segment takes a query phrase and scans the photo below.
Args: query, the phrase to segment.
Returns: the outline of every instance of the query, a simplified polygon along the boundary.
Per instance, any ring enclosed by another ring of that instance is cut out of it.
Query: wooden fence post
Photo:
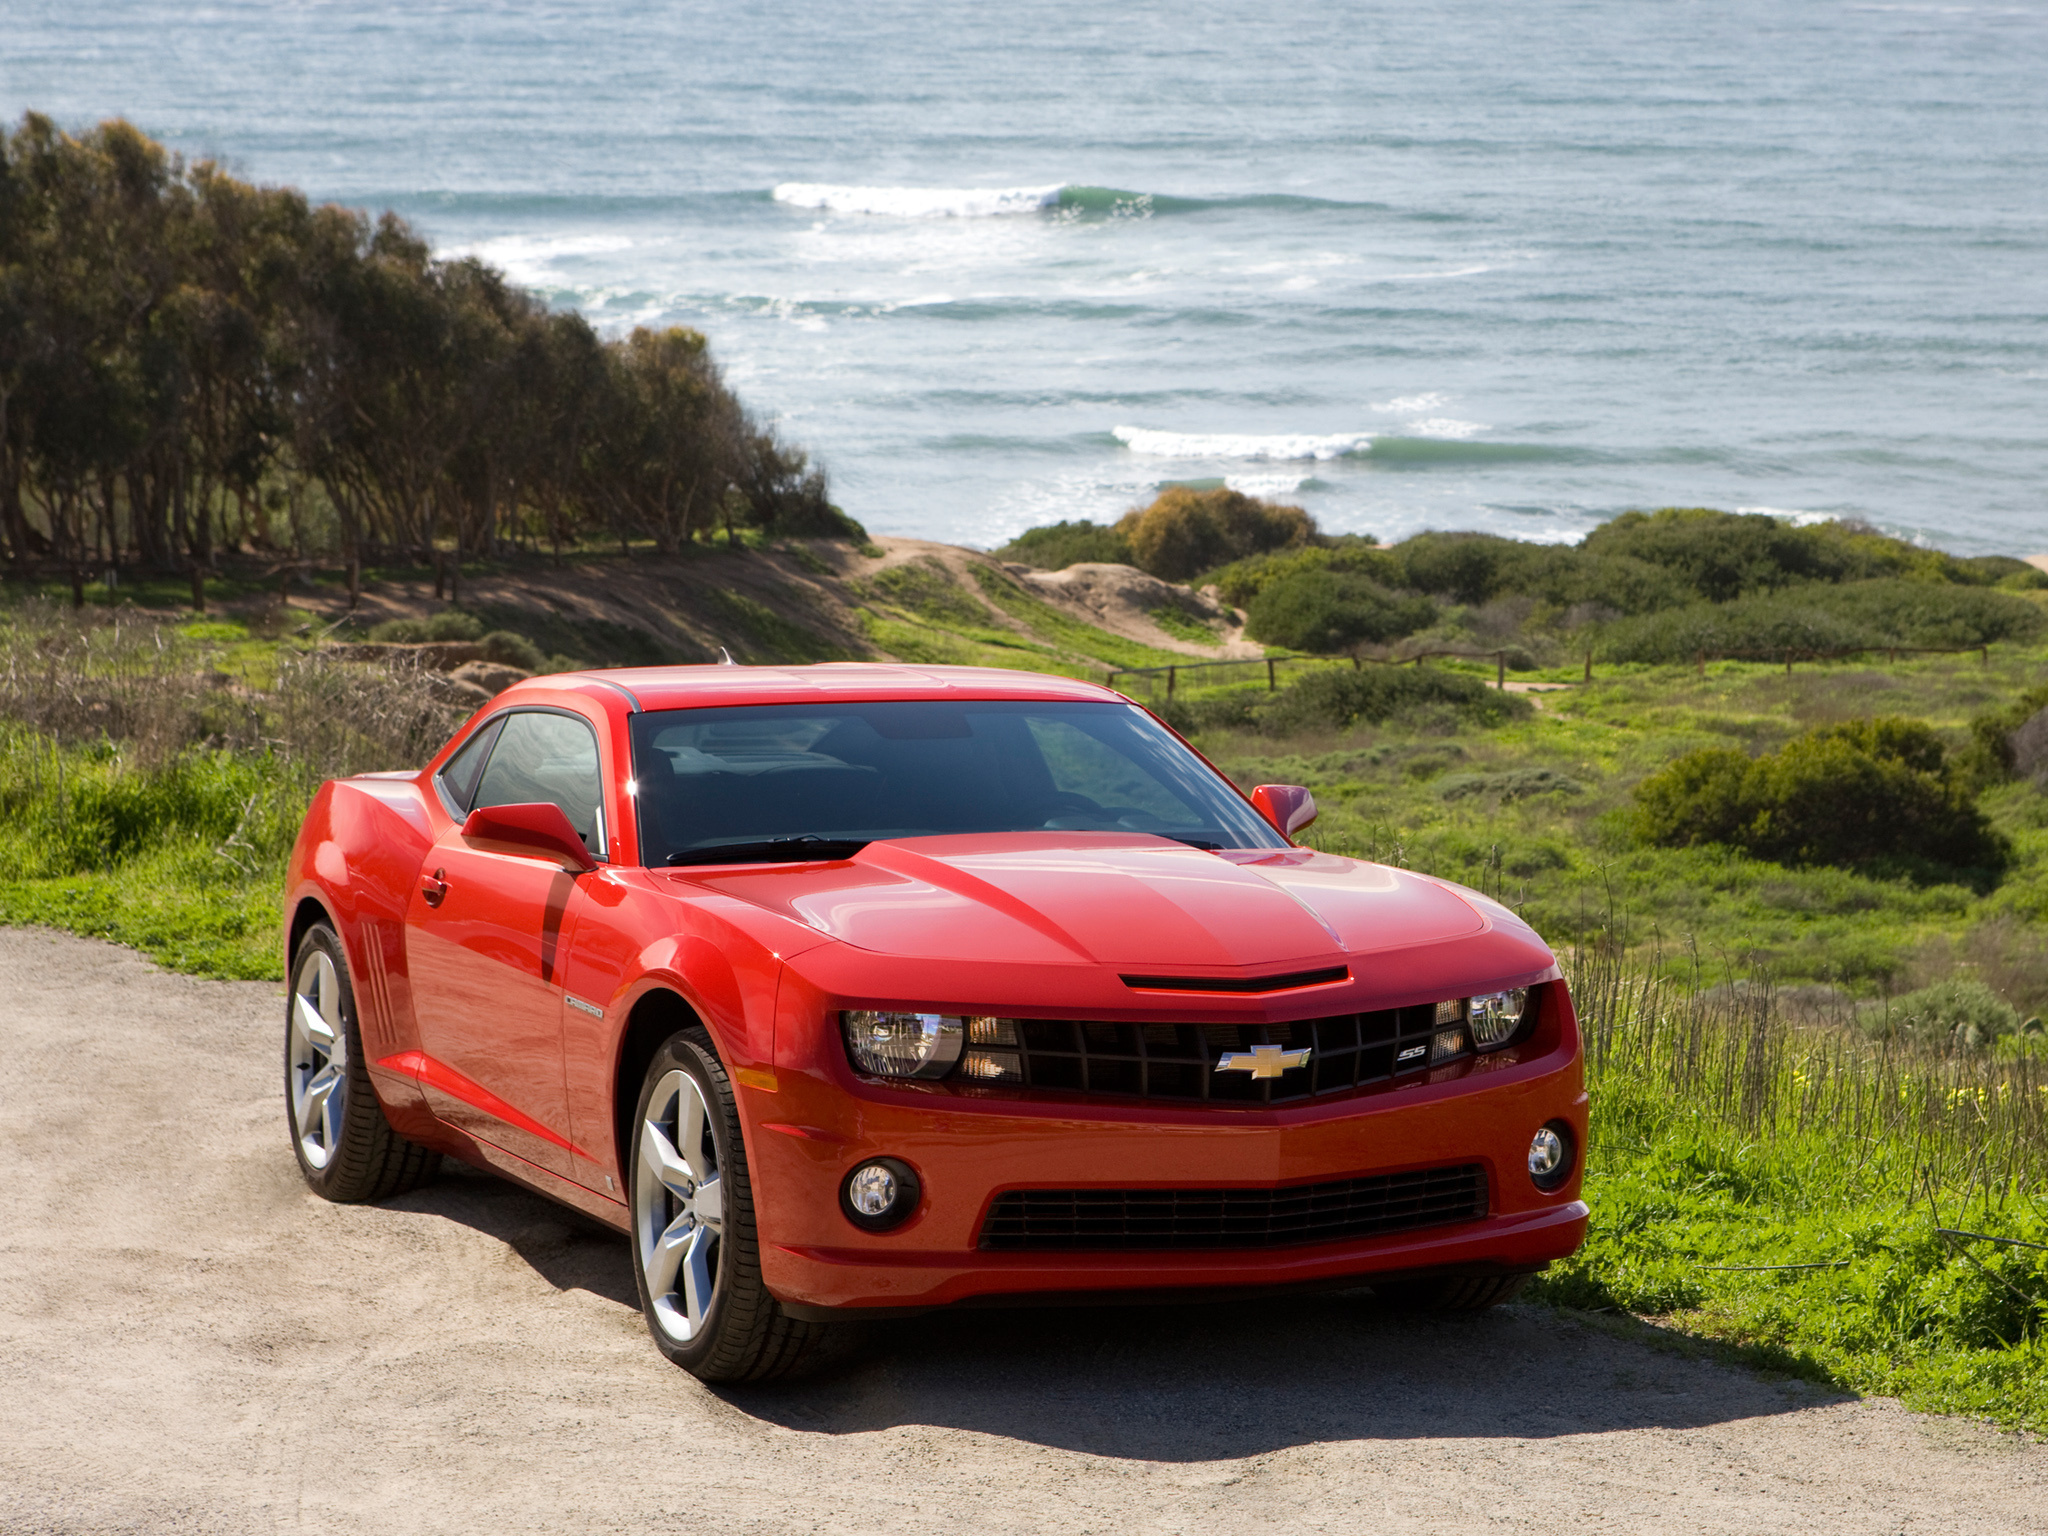
[[[1495,655],[1497,666],[1497,689],[1504,692],[1505,674],[1504,651],[1496,651]]]
[[[1593,655],[1590,645],[1586,650],[1583,682],[1590,683],[1593,679]]]
[[[1176,689],[1177,667],[1170,665],[1167,669],[1168,678],[1167,695],[1169,699],[1173,697]]]
[[[1270,657],[1265,660],[1268,677],[1269,692],[1277,690],[1276,669],[1276,660]]]

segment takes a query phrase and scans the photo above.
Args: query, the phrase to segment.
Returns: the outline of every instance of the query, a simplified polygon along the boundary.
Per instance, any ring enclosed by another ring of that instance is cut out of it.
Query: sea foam
[[[1111,434],[1131,452],[1147,456],[1183,459],[1230,459],[1254,461],[1329,460],[1370,451],[1374,435],[1367,433],[1323,434],[1281,434],[1181,433],[1118,425]]]
[[[772,200],[794,207],[835,212],[910,218],[975,218],[1032,214],[1059,207],[1063,185],[1015,188],[967,189],[857,186],[798,183],[784,183],[772,189]]]

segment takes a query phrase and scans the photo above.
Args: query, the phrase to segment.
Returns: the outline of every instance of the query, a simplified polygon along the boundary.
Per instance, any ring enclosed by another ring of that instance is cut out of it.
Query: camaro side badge
[[[1264,1043],[1247,1052],[1228,1052],[1220,1055],[1215,1071],[1243,1071],[1259,1079],[1279,1078],[1286,1070],[1306,1065],[1312,1057],[1312,1046],[1290,1049]]]
[[[604,1010],[571,994],[564,994],[565,1000],[570,1007],[596,1018],[602,1019],[604,1015]]]

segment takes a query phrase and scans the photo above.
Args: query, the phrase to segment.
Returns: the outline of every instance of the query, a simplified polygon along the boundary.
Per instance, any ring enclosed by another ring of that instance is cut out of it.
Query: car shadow
[[[557,1290],[580,1290],[638,1312],[639,1302],[626,1238],[598,1221],[532,1193],[500,1177],[448,1158],[434,1183],[381,1203],[390,1208],[436,1215],[504,1242],[539,1276]]]
[[[1516,1305],[1474,1315],[1423,1316],[1394,1310],[1361,1291],[1198,1304],[957,1310],[838,1330],[825,1367],[794,1380],[711,1389],[747,1417],[799,1433],[844,1436],[908,1425],[961,1429],[1088,1454],[1175,1463],[1235,1459],[1326,1440],[1530,1439],[1647,1429],[1693,1429],[1849,1400],[1853,1395],[1782,1380],[1627,1338],[1542,1306]],[[628,1241],[608,1228],[494,1177],[451,1162],[440,1181],[388,1204],[439,1216],[502,1240],[551,1287],[584,1291],[638,1312]]]
[[[822,1380],[719,1391],[748,1414],[798,1432],[849,1435],[904,1424],[942,1425],[1098,1455],[1162,1461],[1233,1459],[1326,1440],[1533,1439],[1627,1430],[1696,1428],[1846,1400],[1846,1394],[1781,1381],[1615,1336],[1543,1306],[1512,1306],[1474,1315],[1430,1316],[1399,1312],[1363,1291],[1229,1303],[1164,1306],[954,1311],[876,1327],[856,1356]]]

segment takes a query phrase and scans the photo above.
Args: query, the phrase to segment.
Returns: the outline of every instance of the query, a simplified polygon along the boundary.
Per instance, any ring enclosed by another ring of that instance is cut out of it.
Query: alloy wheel
[[[636,1248],[655,1320],[666,1335],[680,1344],[701,1333],[716,1293],[724,1218],[723,1186],[712,1125],[712,1113],[700,1084],[692,1074],[673,1069],[661,1078],[649,1100],[639,1135],[635,1208]]]
[[[332,957],[316,947],[303,954],[294,982],[289,1037],[289,1085],[293,1123],[305,1163],[314,1170],[324,1170],[338,1151],[346,1107],[348,1060],[340,976]]]

